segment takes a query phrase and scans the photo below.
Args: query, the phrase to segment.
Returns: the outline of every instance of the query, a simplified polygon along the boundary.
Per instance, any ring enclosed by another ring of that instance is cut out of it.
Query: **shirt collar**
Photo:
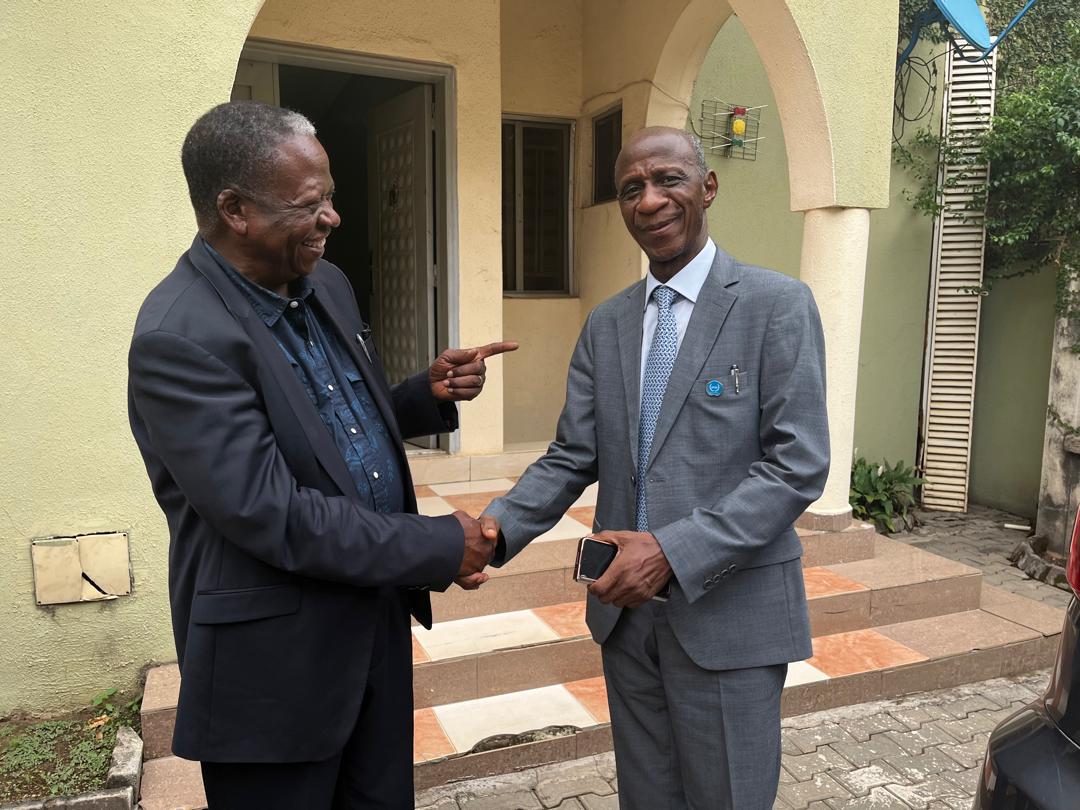
[[[711,238],[707,238],[706,244],[698,254],[665,284],[691,303],[695,303],[701,289],[711,270],[717,250],[715,244]],[[646,277],[645,302],[647,306],[652,296],[653,290],[662,284],[650,271]]]
[[[285,311],[291,300],[297,299],[304,300],[310,297],[315,291],[308,277],[301,277],[289,287],[296,293],[290,298],[286,298],[249,280],[207,242],[202,241],[210,254],[224,271],[229,279],[240,289],[255,311],[268,327],[273,327]]]

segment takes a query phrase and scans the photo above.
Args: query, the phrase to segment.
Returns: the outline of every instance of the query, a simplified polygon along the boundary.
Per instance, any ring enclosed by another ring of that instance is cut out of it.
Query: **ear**
[[[238,235],[246,235],[248,228],[248,211],[244,200],[234,189],[224,189],[218,195],[216,200],[219,219],[229,230]]]
[[[709,169],[703,181],[704,189],[704,207],[709,208],[713,202],[716,196],[718,188],[718,179],[714,171]]]

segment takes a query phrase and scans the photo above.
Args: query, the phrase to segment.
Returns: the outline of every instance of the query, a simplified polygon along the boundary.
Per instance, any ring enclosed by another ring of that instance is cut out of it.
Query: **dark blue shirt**
[[[291,286],[292,298],[285,298],[248,280],[207,243],[207,248],[270,330],[307,393],[347,465],[358,493],[372,510],[383,513],[404,512],[403,480],[395,444],[366,383],[336,332],[315,300],[315,289],[304,276]]]

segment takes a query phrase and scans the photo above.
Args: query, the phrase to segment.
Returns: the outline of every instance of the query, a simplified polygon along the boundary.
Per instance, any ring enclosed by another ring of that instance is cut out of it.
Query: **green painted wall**
[[[890,208],[872,214],[860,355],[855,436],[858,453],[873,459],[915,461],[932,222],[914,213],[900,194],[906,183],[902,171],[893,166]],[[720,31],[709,51],[696,83],[690,108],[694,126],[700,129],[701,100],[716,99],[752,106],[767,105],[760,118],[763,137],[756,162],[713,157],[708,161],[719,177],[719,192],[709,216],[710,230],[717,243],[740,260],[768,266],[796,277],[799,272],[803,214],[790,212],[787,157],[775,101],[758,55],[739,20],[733,16]]]
[[[1044,272],[1037,275],[999,282],[983,302],[977,367],[970,491],[971,502],[990,505],[1033,518],[1038,497],[1054,320],[1055,279],[1052,273]]]
[[[891,175],[891,206],[872,213],[860,346],[855,435],[857,454],[872,460],[904,461],[913,465],[916,460],[926,324],[933,222],[931,218],[916,213],[903,197],[903,189],[911,184],[905,172],[893,163]]]
[[[702,136],[700,116],[703,98],[750,106],[767,105],[761,112],[759,134],[764,138],[758,145],[757,159],[752,161],[710,156],[708,138],[703,140],[710,167],[716,171],[719,183],[717,198],[709,212],[710,233],[718,245],[742,261],[766,266],[797,277],[799,272],[803,215],[790,210],[787,156],[779,116],[769,82],[753,44],[738,18],[732,16],[718,34],[708,52],[695,84],[690,107],[690,115],[694,127]]]
[[[916,461],[933,220],[913,211],[903,192],[915,185],[906,171],[892,164],[889,208],[872,213],[861,336],[855,434],[856,453],[870,459]],[[1054,279],[1049,273],[1004,282],[983,301],[973,435],[970,500],[1032,517],[1038,494],[1053,322]],[[742,260],[767,266],[798,276],[803,215],[789,211],[788,169],[784,141],[773,94],[755,49],[739,20],[733,16],[715,38],[695,86],[690,112],[695,127],[700,128],[701,99],[716,99],[753,106],[768,104],[761,117],[762,140],[756,162],[710,157],[719,179],[719,194],[709,216],[711,234],[720,246]],[[907,128],[910,137],[925,121]],[[939,125],[936,117],[929,122],[936,129]]]

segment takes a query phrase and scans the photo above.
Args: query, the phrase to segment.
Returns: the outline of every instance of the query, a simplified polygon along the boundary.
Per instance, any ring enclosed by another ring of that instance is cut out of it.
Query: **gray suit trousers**
[[[689,658],[673,634],[662,602],[651,602],[637,609],[625,609],[602,649],[616,754],[621,810],[772,810],[777,789],[781,758],[780,731],[780,703],[787,664],[719,671],[700,668]]]

